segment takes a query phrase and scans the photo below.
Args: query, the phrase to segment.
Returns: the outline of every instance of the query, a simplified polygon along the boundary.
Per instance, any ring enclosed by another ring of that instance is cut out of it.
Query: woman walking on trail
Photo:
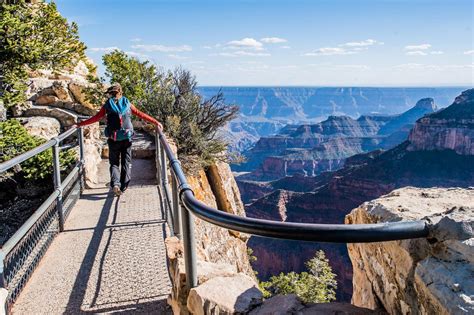
[[[107,124],[105,130],[105,134],[108,138],[110,171],[111,180],[110,185],[114,193],[118,196],[126,190],[129,184],[130,180],[132,152],[132,137],[134,133],[131,118],[132,114],[155,125],[162,130],[162,125],[154,118],[138,110],[122,93],[121,84],[115,83],[107,89],[108,99],[97,114],[90,118],[75,125],[79,127],[95,123],[105,116],[107,116]]]

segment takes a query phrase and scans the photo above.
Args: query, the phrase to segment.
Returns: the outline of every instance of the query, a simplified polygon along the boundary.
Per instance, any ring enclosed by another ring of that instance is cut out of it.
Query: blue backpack
[[[107,125],[104,132],[106,137],[114,141],[130,140],[134,133],[133,127],[131,119],[131,105],[129,101],[126,97],[121,97],[116,103],[114,98],[109,98],[104,105],[106,111],[107,119]]]

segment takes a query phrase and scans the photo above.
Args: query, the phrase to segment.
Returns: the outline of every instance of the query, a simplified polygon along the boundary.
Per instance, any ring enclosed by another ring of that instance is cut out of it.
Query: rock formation
[[[383,308],[391,314],[467,314],[474,313],[474,233],[474,189],[462,189],[456,188],[442,189],[438,188],[426,189],[408,187],[396,190],[378,199],[365,203],[353,210],[346,218],[346,224],[353,224],[421,220],[425,220],[429,223],[430,235],[428,239],[415,239],[399,241],[361,244],[348,244],[349,254],[352,261],[354,276],[354,292],[352,300],[355,305],[372,309]]]
[[[345,159],[356,154],[377,149],[387,149],[397,145],[405,140],[417,119],[435,111],[436,107],[432,98],[426,98],[418,101],[414,107],[400,115],[390,116],[361,116],[356,120],[346,116],[331,116],[326,120],[316,124],[305,124],[298,126],[291,126],[284,129],[274,136],[261,138],[251,150],[247,152],[248,162],[233,167],[236,171],[253,171],[241,177],[256,180],[272,180],[295,174],[301,174],[305,176],[315,176],[325,171],[335,171],[344,165]]]
[[[451,106],[425,118],[420,119],[416,125],[410,133],[409,139],[410,143],[408,150],[412,151],[423,150],[454,150],[457,154],[466,155],[474,155],[474,110],[471,109],[474,107],[474,90],[472,89],[463,92],[460,96],[457,97]]]

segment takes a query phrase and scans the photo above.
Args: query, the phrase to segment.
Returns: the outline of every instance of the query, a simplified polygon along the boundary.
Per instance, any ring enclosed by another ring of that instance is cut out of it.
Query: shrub
[[[273,276],[266,282],[261,282],[260,286],[266,298],[276,295],[296,294],[304,303],[325,303],[335,300],[335,291],[337,288],[337,283],[335,279],[336,275],[333,273],[328,260],[325,256],[324,252],[321,250],[316,252],[314,257],[305,263],[309,271],[299,273],[291,272],[286,274],[281,273],[277,276]]]
[[[11,119],[4,122],[0,122],[0,162],[4,162],[25,152],[37,147],[45,142],[45,140],[28,134],[27,130],[15,119]],[[21,163],[21,172],[25,179],[38,180],[44,179],[52,174],[52,149],[49,149]],[[60,162],[63,169],[66,168],[74,163],[76,156],[74,150],[69,150],[60,152]]]
[[[85,51],[86,47],[79,39],[77,26],[74,22],[70,24],[59,13],[54,2],[47,3],[41,2],[32,4],[25,0],[3,1],[0,5],[0,98],[7,107],[23,102],[26,96],[28,72],[43,68],[55,70],[71,69],[79,60],[85,60]]]
[[[163,125],[168,135],[176,142],[179,157],[183,160],[183,166],[190,168],[189,165],[206,166],[218,159],[226,159],[225,151],[228,144],[218,136],[218,130],[237,115],[239,107],[226,104],[222,92],[205,101],[197,90],[197,82],[194,76],[188,71],[180,68],[173,71],[161,72],[153,65],[146,61],[141,61],[121,51],[116,50],[103,56],[104,64],[106,68],[105,77],[112,82],[117,82],[121,84],[125,95],[132,103],[145,112],[158,118]]]

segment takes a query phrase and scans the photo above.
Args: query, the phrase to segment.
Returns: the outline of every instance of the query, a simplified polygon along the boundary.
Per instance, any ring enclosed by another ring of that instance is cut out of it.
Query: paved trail
[[[83,195],[74,207],[65,224],[65,231],[57,236],[13,307],[13,314],[64,314],[109,313],[117,312],[126,313],[169,314],[166,308],[166,298],[170,291],[170,282],[167,269],[164,242],[164,223],[160,207],[158,191],[153,178],[154,174],[154,160],[134,160],[133,173],[134,183],[125,194],[117,198],[104,186],[94,189],[85,190]],[[103,173],[107,173],[107,164],[103,163]]]

